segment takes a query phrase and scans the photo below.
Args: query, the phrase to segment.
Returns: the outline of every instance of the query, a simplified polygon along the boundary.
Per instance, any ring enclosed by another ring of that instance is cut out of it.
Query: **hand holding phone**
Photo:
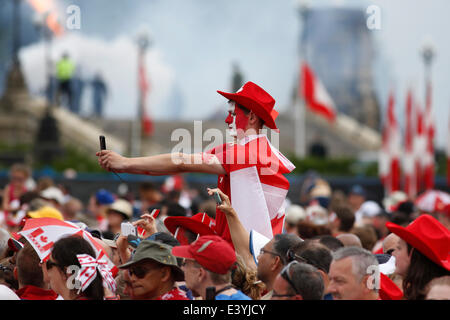
[[[221,205],[222,204],[222,200],[218,192],[214,192],[214,194],[213,195],[215,200],[218,205]]]
[[[137,230],[135,226],[129,222],[122,222],[121,225],[121,233],[122,235],[127,237],[128,235],[132,235],[137,236]]]
[[[100,143],[100,149],[102,150],[106,150],[106,145],[105,136],[101,135],[100,137],[99,135]]]

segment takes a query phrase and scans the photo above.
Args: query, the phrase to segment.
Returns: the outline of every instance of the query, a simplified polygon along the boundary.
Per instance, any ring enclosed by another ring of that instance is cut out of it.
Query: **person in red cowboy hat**
[[[235,137],[233,143],[226,143],[203,153],[185,154],[180,152],[139,158],[126,158],[109,150],[105,150],[97,152],[99,164],[105,169],[111,171],[153,175],[168,175],[186,172],[200,172],[218,175],[218,187],[231,199],[232,204],[244,226],[248,231],[253,230],[269,238],[274,235],[282,232],[284,221],[284,203],[290,184],[284,175],[292,171],[296,167],[270,143],[267,137],[262,131],[264,125],[273,130],[278,130],[275,122],[278,112],[274,109],[275,101],[264,89],[252,82],[248,82],[235,93],[217,92],[229,100],[229,113],[225,121],[227,125],[231,135]],[[225,215],[217,208],[215,232],[231,243],[231,238]]]
[[[180,245],[187,245],[195,241],[199,236],[208,235],[212,235],[216,234],[212,228],[214,227],[215,223],[214,219],[212,219],[205,213],[199,213],[191,217],[177,216],[171,217],[167,217],[164,221],[164,223],[167,228],[174,236],[180,243]]]
[[[430,215],[426,214],[420,216],[405,228],[390,222],[385,223],[388,229],[400,237],[399,246],[394,250],[393,254],[396,258],[396,265],[397,269],[402,262],[403,256],[399,254],[401,243],[406,243],[407,260],[406,265],[406,272],[403,281],[403,291],[405,299],[412,300],[421,300],[425,298],[425,290],[426,286],[432,279],[443,276],[450,275],[450,232],[440,223]]]

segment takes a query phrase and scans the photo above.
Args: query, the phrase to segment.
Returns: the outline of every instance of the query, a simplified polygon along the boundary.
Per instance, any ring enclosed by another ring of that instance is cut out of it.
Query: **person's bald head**
[[[392,254],[396,247],[400,238],[395,234],[393,233],[391,233],[384,239],[382,245],[384,254]]]
[[[344,244],[344,247],[349,247],[354,246],[362,248],[362,244],[360,239],[356,235],[349,233],[343,233],[345,234],[341,234],[336,237],[339,240]]]

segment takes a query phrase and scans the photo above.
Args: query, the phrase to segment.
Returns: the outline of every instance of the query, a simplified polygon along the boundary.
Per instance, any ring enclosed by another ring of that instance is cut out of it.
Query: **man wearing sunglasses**
[[[138,300],[188,300],[184,291],[181,290],[175,286],[175,281],[184,281],[184,275],[182,270],[178,267],[176,258],[171,253],[171,246],[150,240],[142,240],[139,244],[133,256],[130,261],[120,266],[119,269],[127,269],[131,280],[131,298]]]
[[[321,276],[315,267],[305,263],[301,263],[294,260],[285,266],[275,280],[273,287],[273,292],[271,300],[321,300],[324,292],[324,284]]]
[[[272,239],[261,249],[257,258],[258,263],[257,268],[257,276],[265,285],[268,293],[261,298],[263,300],[270,300],[274,282],[277,276],[287,262],[286,253],[289,250],[303,241],[297,236],[293,234],[278,234]]]

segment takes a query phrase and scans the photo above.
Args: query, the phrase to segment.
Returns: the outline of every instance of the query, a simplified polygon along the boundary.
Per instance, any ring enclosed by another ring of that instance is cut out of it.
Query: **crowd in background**
[[[403,192],[396,192],[388,196],[380,203],[373,201],[363,186],[354,185],[347,194],[340,190],[332,190],[329,183],[318,175],[310,174],[304,179],[300,194],[285,200],[286,215],[283,233],[263,243],[260,248],[251,245],[252,240],[241,227],[239,221],[231,222],[236,215],[227,196],[218,190],[223,202],[219,207],[227,216],[233,242],[229,243],[214,234],[216,203],[213,197],[205,198],[206,191],[189,188],[182,176],[171,176],[160,186],[147,182],[140,183],[137,195],[123,190],[112,191],[106,189],[96,190],[85,204],[67,188],[46,177],[33,181],[30,168],[20,163],[11,167],[8,184],[1,189],[0,232],[0,299],[154,299],[166,300],[223,299],[227,300],[288,299],[320,300],[325,299],[370,299],[450,299],[450,264],[448,259],[450,246],[450,205],[444,205],[439,211],[423,212]],[[94,280],[86,284],[81,291],[67,286],[67,268],[73,265],[83,266],[80,255],[87,255],[97,260],[97,253],[87,240],[78,236],[63,237],[54,244],[49,258],[42,262],[31,243],[20,233],[27,219],[49,218],[72,222],[81,229],[87,231],[104,250],[109,259],[117,268],[114,281],[105,287],[110,270],[96,269]],[[122,235],[121,224],[128,221],[140,231],[135,237]],[[378,266],[380,277],[370,286],[370,266]]]

